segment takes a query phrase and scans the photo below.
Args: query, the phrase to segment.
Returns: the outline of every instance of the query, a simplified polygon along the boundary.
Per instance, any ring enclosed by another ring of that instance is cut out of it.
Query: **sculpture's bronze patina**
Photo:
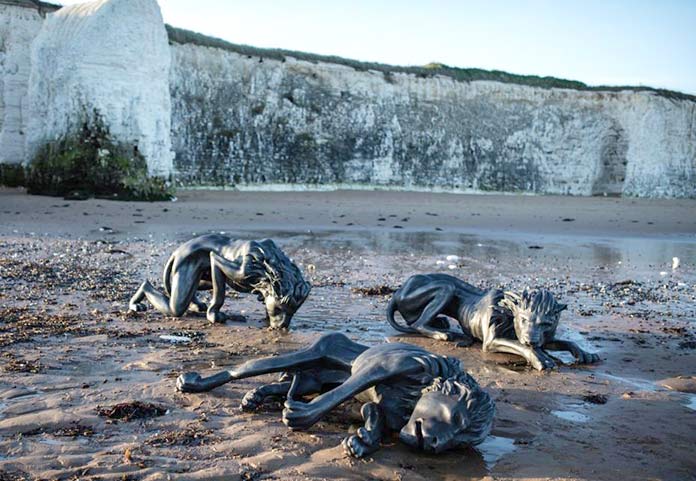
[[[439,340],[451,340],[460,339],[462,345],[470,345],[476,339],[482,342],[484,351],[512,353],[523,357],[537,370],[553,368],[556,363],[543,349],[570,351],[580,364],[599,362],[599,355],[585,351],[573,342],[556,339],[555,335],[560,313],[568,307],[556,301],[551,293],[544,289],[525,291],[520,294],[497,289],[481,290],[457,278],[444,274],[413,275],[393,296],[387,308],[387,319],[394,328],[402,332],[417,333]],[[463,333],[450,330],[448,321],[438,315],[444,315],[457,320]],[[394,315],[397,310],[405,320],[406,326],[396,322]]]
[[[307,429],[341,403],[353,397],[365,403],[361,411],[366,425],[343,441],[344,448],[351,456],[362,457],[378,449],[385,430],[399,431],[401,440],[411,446],[435,453],[461,445],[475,445],[483,441],[490,431],[495,410],[493,401],[463,369],[459,360],[433,354],[412,344],[392,343],[369,347],[350,341],[344,334],[326,334],[308,348],[292,353],[247,362],[236,368],[204,378],[195,373],[184,374],[177,379],[177,388],[184,392],[204,392],[233,380],[275,372],[286,372],[279,382],[254,389],[243,398],[242,406],[246,411],[256,408],[269,396],[286,396],[282,419],[291,429]],[[301,401],[301,396],[322,392],[308,403]]]
[[[207,308],[207,318],[212,322],[222,322],[226,317],[219,311],[224,301],[226,285],[239,292],[256,294],[265,305],[268,320],[272,328],[284,328],[289,325],[293,315],[306,299],[310,291],[310,285],[304,279],[300,270],[272,240],[250,241],[233,240],[224,235],[212,234],[198,237],[186,242],[174,251],[166,264],[163,275],[164,294],[156,290],[148,280],[144,282],[130,301],[129,310],[142,311],[147,308],[143,302],[144,297],[157,309],[166,315],[181,317],[189,308],[201,312]],[[211,304],[207,306],[197,298],[197,290],[213,290]]]

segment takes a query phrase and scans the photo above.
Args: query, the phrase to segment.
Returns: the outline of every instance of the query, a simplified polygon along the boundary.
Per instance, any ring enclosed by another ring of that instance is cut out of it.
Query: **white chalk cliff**
[[[25,132],[28,119],[27,108],[27,95],[29,78],[31,70],[30,52],[31,44],[42,26],[44,18],[37,8],[31,8],[19,2],[9,2],[5,4],[0,2],[0,163],[20,163],[26,158],[25,145],[26,141]]]
[[[114,139],[121,143],[135,146],[147,161],[149,172],[154,175],[167,175],[171,172],[173,155],[171,150],[170,129],[171,111],[169,89],[170,49],[159,6],[155,0],[100,0],[64,7],[49,16],[33,43],[31,52],[32,70],[29,82],[28,130],[27,147],[29,158],[44,144],[56,140],[80,127],[86,116],[96,110],[103,119]]]
[[[44,17],[25,0],[0,0],[0,163],[29,162],[42,146],[72,133],[93,109],[99,111],[116,141],[137,147],[147,160],[150,174],[174,176],[184,186],[232,186],[377,187],[458,191],[483,190],[587,195],[607,194],[649,197],[696,197],[696,99],[692,96],[642,90],[606,91],[547,88],[492,81],[460,81],[448,76],[372,70],[367,65],[240,47],[171,29],[167,35],[156,0],[101,0],[63,8]]]
[[[182,182],[197,185],[336,185],[346,187],[382,186],[391,188],[506,191],[580,195],[619,194],[648,197],[696,197],[696,104],[695,100],[668,98],[652,91],[595,91],[537,87],[490,81],[462,82],[446,76],[419,77],[413,74],[358,70],[352,66],[286,57],[279,59],[196,45],[174,43],[172,65],[173,139],[177,175]]]

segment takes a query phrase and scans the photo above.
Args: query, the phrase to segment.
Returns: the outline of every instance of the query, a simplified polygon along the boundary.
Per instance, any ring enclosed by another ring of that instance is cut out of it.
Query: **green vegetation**
[[[174,192],[165,179],[158,177],[149,177],[145,160],[138,152],[136,147],[132,149],[117,145],[112,140],[99,114],[95,111],[89,120],[85,121],[79,133],[59,141],[47,144],[42,148],[29,166],[25,168],[23,183],[29,194],[60,196],[80,199],[94,197],[123,200],[142,200],[147,201],[170,200]]]
[[[358,71],[377,71],[385,74],[385,81],[392,83],[394,73],[412,74],[422,78],[432,77],[438,75],[449,77],[455,80],[465,82],[480,80],[485,80],[524,85],[543,88],[561,88],[590,91],[620,91],[624,90],[652,92],[665,98],[696,101],[696,96],[668,90],[641,86],[589,86],[581,82],[548,76],[518,75],[496,70],[487,70],[472,68],[457,68],[438,63],[431,63],[424,66],[395,66],[377,63],[362,62],[335,56],[329,56],[279,49],[265,49],[244,45],[236,44],[190,31],[166,25],[170,42],[216,48],[252,57],[282,61],[289,57],[314,63],[323,62],[343,65],[351,67]]]
[[[0,164],[0,185],[11,187],[19,187],[25,185],[25,168],[20,164]]]

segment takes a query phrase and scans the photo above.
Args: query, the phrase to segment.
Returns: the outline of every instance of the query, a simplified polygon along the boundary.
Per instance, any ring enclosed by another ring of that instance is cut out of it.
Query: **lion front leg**
[[[304,430],[309,428],[335,407],[358,394],[386,379],[413,372],[413,366],[396,366],[386,369],[382,366],[374,366],[364,370],[353,372],[344,382],[333,389],[322,394],[307,403],[293,400],[291,391],[285,405],[282,417],[283,423],[294,430]]]
[[[359,428],[355,434],[348,437],[343,440],[342,445],[347,454],[353,457],[360,458],[372,453],[379,449],[385,426],[383,415],[378,404],[370,402],[363,405],[361,409],[361,414],[365,422],[364,426]]]
[[[552,350],[557,350],[570,352],[576,359],[578,364],[592,364],[600,361],[599,355],[595,353],[591,353],[583,350],[574,342],[562,340],[553,340],[545,344],[544,348]]]
[[[494,338],[484,342],[484,351],[491,352],[499,352],[513,354],[523,357],[534,369],[539,370],[551,369],[555,367],[555,363],[551,357],[546,354],[539,348],[534,348],[530,346],[522,345],[519,341],[507,339]]]
[[[237,261],[230,261],[214,252],[210,252],[210,263],[213,292],[211,302],[207,309],[207,319],[211,322],[224,322],[226,316],[219,311],[224,302],[227,279],[232,281],[239,282],[244,279],[243,267],[241,263]]]

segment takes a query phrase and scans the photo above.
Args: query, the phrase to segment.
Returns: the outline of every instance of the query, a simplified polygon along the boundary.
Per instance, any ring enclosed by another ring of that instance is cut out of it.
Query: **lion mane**
[[[298,305],[307,297],[311,289],[310,283],[306,282],[300,270],[271,239],[265,239],[261,241],[252,241],[245,262],[246,274],[250,281],[253,292],[265,297],[274,296],[283,304],[291,304]]]

